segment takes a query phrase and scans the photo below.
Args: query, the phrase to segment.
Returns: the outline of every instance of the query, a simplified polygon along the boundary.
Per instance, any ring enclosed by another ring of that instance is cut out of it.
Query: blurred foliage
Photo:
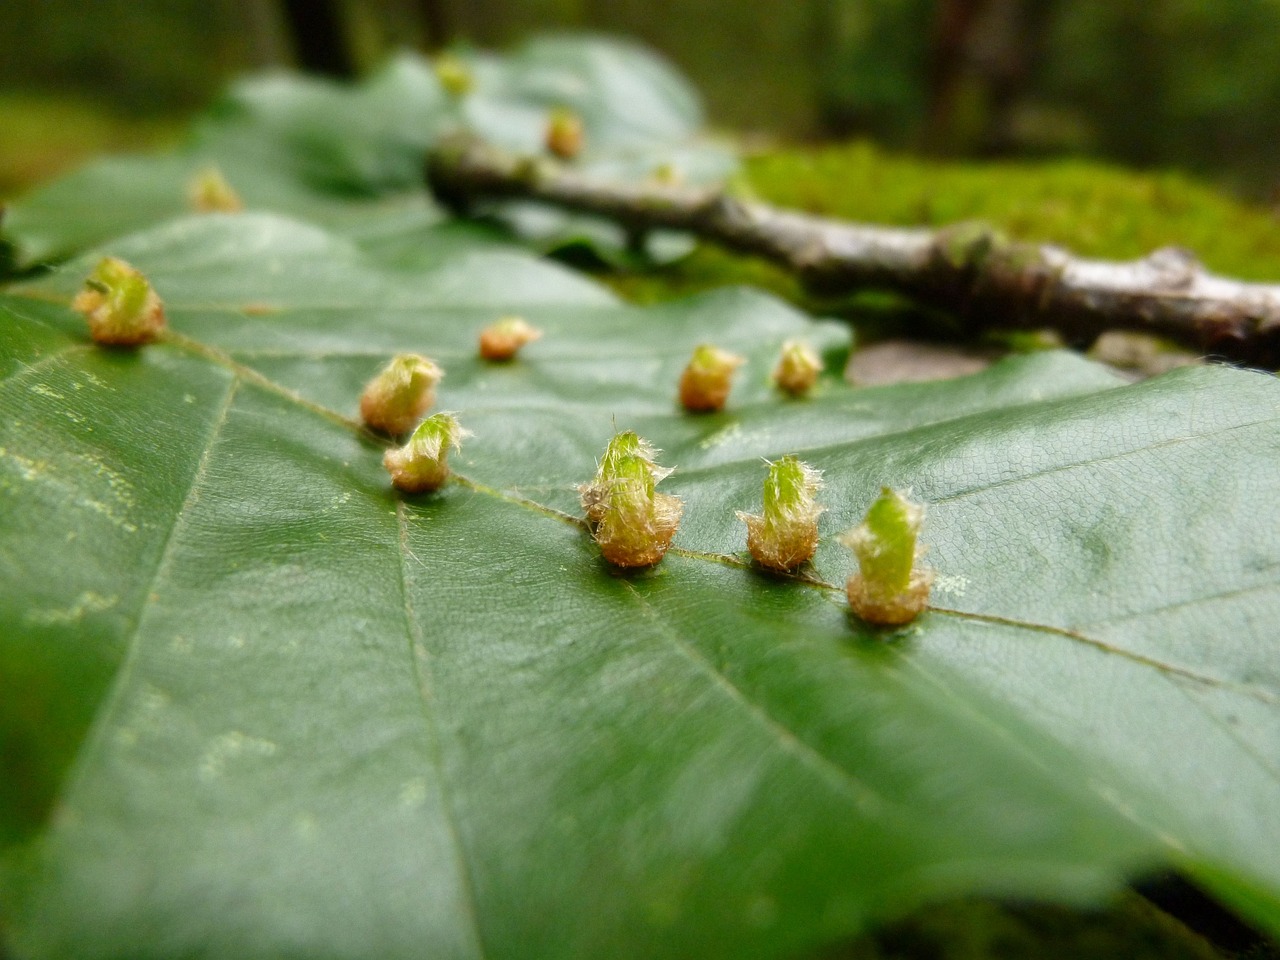
[[[1280,111],[1280,72],[1276,68],[1275,50],[1280,36],[1280,5],[1272,0],[1231,0],[1222,4],[1204,0],[1075,0],[1062,6],[1049,34],[1038,97],[1071,107],[1088,126],[1098,152],[1130,163],[1151,164],[1174,162],[1203,170],[1221,170],[1246,181],[1275,185],[1280,146],[1275,137],[1275,117]]]
[[[261,5],[245,0],[95,0],[88,4],[74,0],[3,0],[4,34],[13,41],[0,59],[0,88],[13,92],[71,93],[99,100],[117,114],[150,114],[189,110],[209,100],[232,75],[254,62],[257,42],[251,10]]]
[[[934,136],[928,128],[930,31],[943,0],[799,0],[789,4],[744,0],[438,0],[455,35],[481,42],[508,42],[535,27],[562,26],[619,30],[642,38],[674,58],[707,96],[712,118],[730,126],[795,136],[859,133],[899,147],[926,144],[946,152],[1002,151],[1087,154],[1140,165],[1181,166],[1227,180],[1234,186],[1260,194],[1275,185],[1280,153],[1273,120],[1280,108],[1280,75],[1273,54],[1280,36],[1280,3],[1270,0],[985,0],[986,21],[978,23],[962,63],[951,129]],[[1006,85],[1004,105],[995,104],[992,87]]]
[[[1185,167],[1260,196],[1276,186],[1280,152],[1272,121],[1280,110],[1280,75],[1273,63],[1280,32],[1280,3],[1270,0],[967,0],[985,11],[961,51],[945,118],[936,110],[937,19],[947,0],[470,0],[345,0],[347,38],[356,61],[371,66],[395,46],[429,41],[505,45],[538,30],[560,27],[607,30],[645,40],[671,57],[706,95],[715,123],[790,137],[861,135],[898,147],[926,146],[945,152],[1074,153],[1142,165]],[[289,38],[276,0],[95,0],[90,9],[78,0],[4,0],[7,33],[24,40],[0,58],[0,82],[7,91],[69,91],[106,100],[117,113],[164,112],[208,102],[239,69],[291,60]]]
[[[15,195],[29,185],[49,179],[103,152],[142,150],[178,141],[186,122],[165,117],[140,118],[120,115],[86,99],[32,94],[0,94],[0,130],[4,130],[4,141],[0,151],[0,198]]]

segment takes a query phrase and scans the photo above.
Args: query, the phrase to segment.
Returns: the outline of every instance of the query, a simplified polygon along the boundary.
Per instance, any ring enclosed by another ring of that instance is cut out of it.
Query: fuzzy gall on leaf
[[[391,475],[394,486],[407,493],[433,492],[443,486],[451,473],[447,461],[450,449],[460,449],[462,440],[470,434],[450,412],[440,412],[426,419],[417,427],[405,446],[387,451],[384,456],[384,466]]]
[[[816,502],[815,495],[821,488],[821,473],[793,456],[786,456],[769,464],[763,487],[763,514],[751,515],[740,511],[735,515],[746,524],[748,548],[756,562],[769,569],[783,572],[793,570],[812,559],[819,540],[817,518],[826,509]]]
[[[781,349],[778,362],[773,371],[772,378],[779,389],[795,397],[804,396],[813,388],[824,366],[820,357],[808,344],[801,340],[793,339],[785,342]]]
[[[633,432],[626,432],[613,437],[601,462],[596,480],[579,488],[589,519],[598,518],[593,534],[605,559],[615,566],[627,568],[652,566],[663,558],[677,529],[684,506],[678,497],[657,492],[654,486],[671,472],[657,467],[652,459],[653,449]]]
[[[848,578],[846,590],[851,608],[864,621],[876,625],[901,625],[912,620],[927,607],[934,572],[918,563],[925,550],[916,541],[924,516],[924,506],[885,486],[859,526],[841,535],[839,541],[855,553],[860,569]]]
[[[93,341],[104,345],[134,346],[155,340],[167,323],[162,302],[147,278],[128,263],[115,257],[106,257],[101,260],[85,282],[85,289],[76,296],[72,306],[86,317]]]
[[[481,357],[486,360],[499,362],[513,359],[523,346],[542,337],[542,331],[528,323],[523,317],[512,315],[502,317],[482,330],[479,339],[479,352]]]
[[[704,343],[696,347],[688,364],[683,371],[679,384],[679,399],[684,408],[691,412],[715,412],[723,409],[731,389],[733,373],[746,362],[744,357],[721,349],[711,344]]]
[[[395,356],[366,386],[361,396],[360,407],[362,418],[369,427],[392,436],[399,436],[409,431],[434,403],[436,387],[443,377],[443,371],[434,361],[422,355],[406,353]]]

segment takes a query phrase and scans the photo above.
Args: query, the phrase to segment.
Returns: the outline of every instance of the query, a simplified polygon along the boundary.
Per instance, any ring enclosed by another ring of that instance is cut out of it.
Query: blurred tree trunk
[[[937,152],[1006,153],[1015,145],[1014,114],[1030,85],[1035,65],[1039,60],[1055,0],[937,0],[930,33],[930,49],[926,78],[928,102],[924,145]]]
[[[282,0],[282,9],[291,34],[298,63],[305,70],[339,78],[352,78],[355,74],[355,64],[346,33],[340,0]]]
[[[447,0],[417,0],[417,6],[424,31],[425,43],[429,50],[438,50],[447,46],[454,37],[453,21],[448,6]]]
[[[945,149],[952,137],[968,60],[967,54],[976,23],[989,0],[937,0],[931,25],[926,77],[928,97],[925,143],[936,150]]]
[[[251,64],[257,68],[278,67],[287,64],[290,59],[289,39],[286,35],[280,6],[267,0],[239,0],[240,20],[245,26]]]

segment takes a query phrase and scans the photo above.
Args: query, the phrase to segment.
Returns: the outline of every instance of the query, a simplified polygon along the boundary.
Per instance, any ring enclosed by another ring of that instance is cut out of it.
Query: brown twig
[[[516,156],[476,141],[453,141],[437,149],[428,159],[428,178],[439,199],[455,209],[467,210],[480,201],[513,198],[539,201],[615,220],[637,236],[654,228],[686,231],[739,252],[763,257],[793,272],[814,292],[840,294],[869,289],[899,292],[916,303],[954,313],[972,328],[1055,328],[1071,343],[1088,344],[1106,330],[1125,329],[1157,335],[1212,356],[1270,369],[1280,366],[1280,285],[1245,282],[1211,274],[1188,251],[1166,247],[1136,261],[1118,262],[1081,258],[1058,246],[1015,242],[984,224],[960,224],[939,229],[868,226],[812,216],[736,199],[719,189],[599,181],[544,159]]]

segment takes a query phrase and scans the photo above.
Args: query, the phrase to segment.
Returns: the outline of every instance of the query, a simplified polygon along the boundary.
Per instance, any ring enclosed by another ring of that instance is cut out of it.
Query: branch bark
[[[733,250],[765,258],[795,274],[816,294],[841,294],[870,289],[896,292],[921,305],[944,310],[960,318],[973,331],[991,327],[1057,330],[1072,344],[1088,344],[1106,330],[1123,329],[1154,334],[1214,357],[1269,369],[1280,367],[1280,285],[1244,282],[1209,273],[1184,249],[1164,248],[1136,261],[1114,262],[1079,257],[1058,246],[1014,242],[987,225],[964,223],[936,230],[863,225],[807,215],[735,198],[718,189],[598,181],[545,159],[512,155],[472,139],[446,143],[428,157],[427,176],[436,195],[447,205],[465,213],[480,201],[517,198],[542,202],[615,220],[637,235],[656,228],[686,231]]]

